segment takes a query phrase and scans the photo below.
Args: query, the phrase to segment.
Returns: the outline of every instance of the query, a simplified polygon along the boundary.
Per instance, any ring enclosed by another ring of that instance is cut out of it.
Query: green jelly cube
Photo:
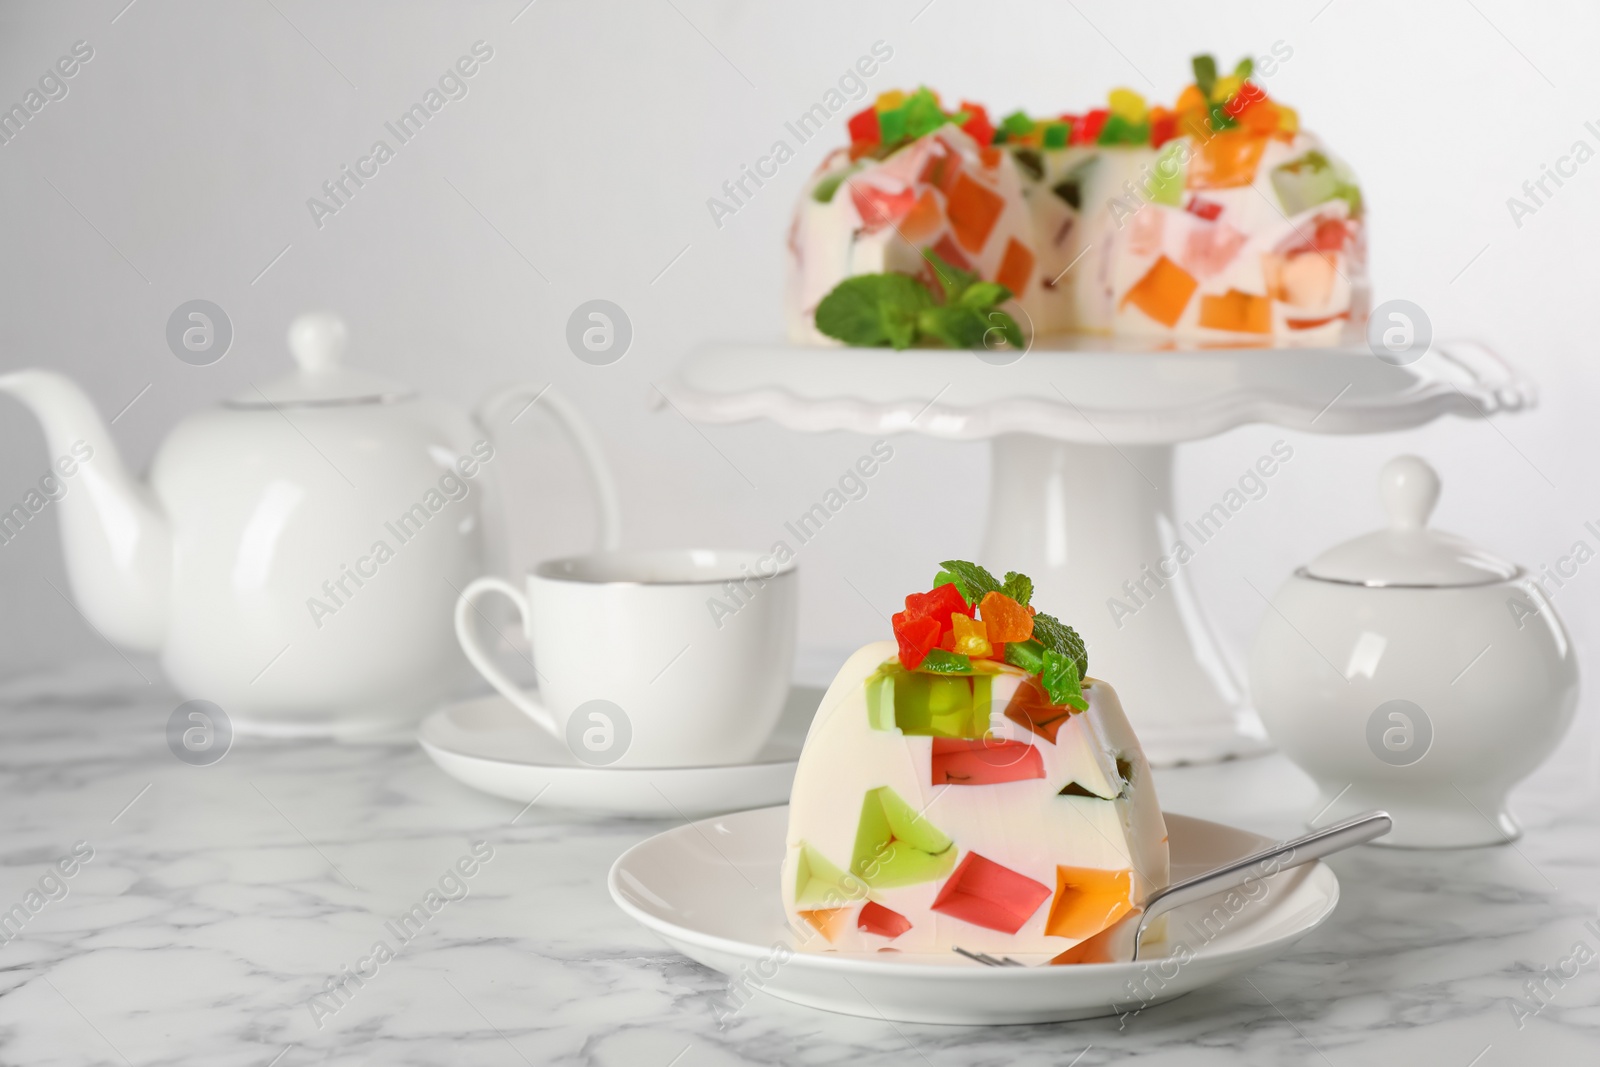
[[[890,788],[884,785],[865,793],[851,864],[851,873],[872,888],[889,888],[920,883],[943,877],[954,868],[957,852],[952,840]]]
[[[1312,150],[1299,157],[1273,169],[1270,181],[1286,214],[1293,216],[1318,205],[1336,199],[1345,200],[1349,206],[1351,218],[1360,218],[1362,213],[1362,197],[1353,177],[1347,170],[1320,151]]]
[[[1148,193],[1152,202],[1173,206],[1180,206],[1186,180],[1186,164],[1184,149],[1179,141],[1172,141],[1165,146],[1152,167]]]
[[[830,862],[812,845],[802,841],[796,871],[795,907],[800,908],[829,908],[843,906],[854,901],[864,899],[867,894],[866,886],[855,875],[849,874]]]
[[[897,729],[895,711],[896,675],[903,676],[906,672],[896,664],[885,664],[866,680],[865,686],[869,725],[875,730],[892,730]]]

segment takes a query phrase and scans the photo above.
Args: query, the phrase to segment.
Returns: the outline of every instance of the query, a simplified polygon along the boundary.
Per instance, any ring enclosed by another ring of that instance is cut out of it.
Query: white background
[[[1084,110],[1121,84],[1168,103],[1187,80],[1190,53],[1210,49],[1226,65],[1283,41],[1294,53],[1266,86],[1357,168],[1367,192],[1375,298],[1408,297],[1428,310],[1440,335],[1481,338],[1541,384],[1541,409],[1492,424],[1447,421],[1410,433],[1338,440],[1249,427],[1179,452],[1179,515],[1209,507],[1275,438],[1288,437],[1295,457],[1190,568],[1227,642],[1242,651],[1265,607],[1243,578],[1270,592],[1297,563],[1380,522],[1373,477],[1384,457],[1416,450],[1440,467],[1446,487],[1436,520],[1534,568],[1566,552],[1600,513],[1600,479],[1594,467],[1600,161],[1590,162],[1519,229],[1505,201],[1580,138],[1600,149],[1600,76],[1591,60],[1600,20],[1594,5],[1471,0],[1261,3],[749,3],[721,0],[501,3],[105,2],[0,7],[0,102],[11,103],[80,38],[95,56],[0,155],[0,369],[43,364],[78,378],[108,417],[150,386],[113,428],[132,466],[141,469],[179,416],[288,369],[283,332],[298,311],[331,308],[349,319],[353,362],[467,404],[492,385],[519,377],[557,383],[595,422],[622,483],[626,544],[769,546],[869,446],[846,434],[802,437],[766,424],[698,429],[649,405],[653,386],[706,339],[778,336],[785,227],[801,181],[844,129],[813,141],[736,215],[715,226],[705,201],[759,156],[878,39],[894,48],[870,92],[920,83],[989,103],[992,112]],[[801,550],[804,643],[815,662],[876,636],[906,590],[925,587],[939,559],[976,553],[987,493],[986,446],[903,437],[868,493]],[[0,549],[0,672],[110,653],[55,587],[66,587],[53,512]],[[592,533],[591,507],[562,442],[526,419],[498,473],[513,472],[519,560],[583,549]],[[452,102],[321,230],[305,204],[481,38],[495,49],[462,100]],[[214,367],[188,367],[167,350],[164,323],[177,304],[201,296],[225,307],[237,331],[231,353]],[[601,296],[623,306],[634,324],[633,348],[612,367],[587,366],[566,349],[565,322],[578,303]],[[32,417],[0,398],[0,506],[18,502],[50,461]],[[1555,596],[1592,668],[1600,563],[1592,563]]]

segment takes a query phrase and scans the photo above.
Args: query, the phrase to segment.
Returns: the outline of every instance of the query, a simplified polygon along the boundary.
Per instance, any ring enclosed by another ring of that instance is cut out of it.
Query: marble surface
[[[1512,1064],[1592,1062],[1600,1040],[1600,791],[1593,716],[1585,713],[1559,753],[1514,798],[1528,833],[1512,846],[1439,853],[1371,849],[1332,858],[1344,892],[1336,916],[1280,961],[1129,1019],[1006,1028],[910,1026],[830,1015],[759,997],[721,1031],[711,1012],[724,980],[666,949],[613,907],[602,884],[613,857],[666,823],[567,814],[483,797],[443,776],[405,739],[343,745],[240,740],[218,764],[186,766],[167,749],[165,725],[177,701],[151,664],[114,659],[0,682],[0,910],[24,905],[0,949],[0,1062],[44,1067],[61,1064],[576,1064],[683,1067],[729,1064],[1110,1064]],[[1294,832],[1313,801],[1311,783],[1280,756],[1157,774],[1165,807],[1282,836]],[[1593,953],[1535,1015],[1523,983],[1563,967],[1581,942]],[[335,1011],[314,998],[347,966],[371,974]],[[394,923],[432,891],[442,898],[415,930]],[[371,956],[378,941],[397,951],[386,961]]]

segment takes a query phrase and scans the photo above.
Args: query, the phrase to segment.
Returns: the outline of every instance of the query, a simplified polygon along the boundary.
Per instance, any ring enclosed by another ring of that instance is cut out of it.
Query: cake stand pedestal
[[[1364,348],[1232,349],[1154,352],[1092,337],[1058,348],[1037,347],[1007,366],[987,362],[999,354],[940,350],[904,351],[728,344],[704,349],[690,358],[664,393],[687,418],[710,424],[765,418],[800,432],[850,431],[875,436],[912,432],[951,439],[992,441],[992,482],[981,563],[1031,575],[1037,602],[1080,631],[1088,644],[1092,674],[1114,683],[1150,761],[1161,765],[1213,761],[1264,750],[1268,744],[1242,685],[1218,645],[1174,548],[1181,540],[1197,558],[1216,526],[1190,531],[1175,514],[1173,485],[1174,446],[1253,422],[1329,434],[1375,433],[1419,426],[1446,414],[1480,418],[1533,405],[1533,387],[1480,344],[1443,343],[1404,368],[1381,362]],[[1112,610],[1113,597],[1132,611]]]

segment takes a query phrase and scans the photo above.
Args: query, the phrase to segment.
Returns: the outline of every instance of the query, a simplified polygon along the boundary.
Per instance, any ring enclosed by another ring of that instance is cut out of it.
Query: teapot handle
[[[620,546],[621,520],[616,485],[597,439],[587,420],[569,400],[550,384],[540,389],[530,383],[517,383],[492,392],[478,407],[475,416],[479,425],[487,429],[490,416],[503,405],[515,400],[522,400],[521,409],[511,418],[513,423],[530,409],[538,405],[551,416],[581,457],[595,493],[598,527],[595,547],[601,550],[614,550]]]

